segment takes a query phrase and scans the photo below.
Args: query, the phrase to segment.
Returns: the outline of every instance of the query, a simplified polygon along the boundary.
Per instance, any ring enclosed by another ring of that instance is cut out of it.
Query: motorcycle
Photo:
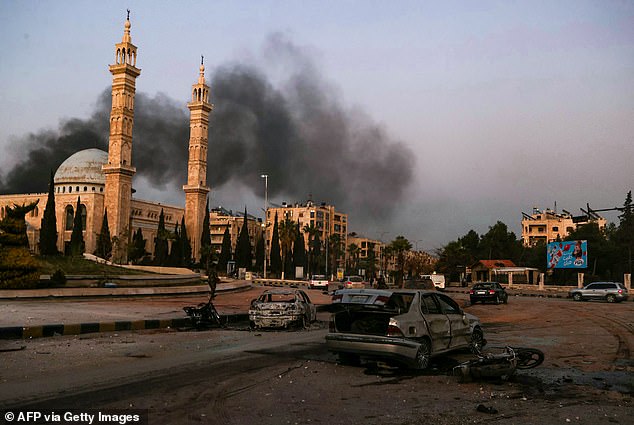
[[[460,364],[454,368],[454,375],[459,376],[463,382],[468,382],[474,379],[501,378],[508,378],[514,374],[517,369],[530,369],[538,366],[544,362],[544,354],[541,350],[533,348],[517,347],[505,346],[502,352],[496,353],[489,352],[485,354],[479,350],[474,350],[477,358]]]
[[[221,317],[212,302],[215,296],[216,286],[219,281],[215,273],[209,277],[208,282],[210,289],[210,296],[207,302],[199,304],[196,306],[189,306],[183,307],[183,309],[190,319],[195,328],[199,330],[214,327],[218,327],[222,326]]]

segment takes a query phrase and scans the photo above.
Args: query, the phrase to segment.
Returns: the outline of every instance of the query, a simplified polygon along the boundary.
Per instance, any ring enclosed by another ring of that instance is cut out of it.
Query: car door
[[[587,286],[583,292],[584,292],[584,297],[588,299],[597,299],[602,297],[603,296],[602,291],[600,287],[601,285],[598,283],[594,283],[587,285]]]
[[[451,325],[446,314],[444,314],[440,305],[436,299],[433,293],[422,293],[420,306],[422,314],[427,326],[432,343],[432,351],[435,352],[446,350],[449,346],[451,339]]]
[[[447,295],[441,294],[436,294],[436,296],[443,312],[446,316],[450,324],[450,339],[448,347],[452,349],[455,348],[463,347],[469,344],[470,336],[470,326],[468,320],[466,320],[463,312],[455,301]]]

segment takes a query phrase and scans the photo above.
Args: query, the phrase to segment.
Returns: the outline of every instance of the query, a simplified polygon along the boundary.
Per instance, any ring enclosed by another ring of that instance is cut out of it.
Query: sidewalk
[[[181,287],[109,288],[60,288],[17,291],[0,290],[0,339],[28,338],[46,336],[79,334],[95,332],[134,330],[189,326],[189,321],[183,310],[184,306],[195,305],[207,301],[209,292],[207,285]],[[233,281],[219,284],[217,288],[216,306],[221,314],[229,316],[245,312],[248,307],[252,294],[246,294],[251,288],[251,282],[243,281]],[[244,295],[239,295],[241,291],[246,291]]]

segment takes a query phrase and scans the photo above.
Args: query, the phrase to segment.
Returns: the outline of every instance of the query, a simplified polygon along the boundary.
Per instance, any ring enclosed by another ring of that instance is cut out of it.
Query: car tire
[[[484,334],[480,328],[475,328],[471,334],[471,338],[470,347],[472,352],[478,354],[486,344],[486,340],[484,338]]]
[[[421,342],[416,354],[413,365],[414,369],[418,370],[422,370],[427,369],[430,363],[431,355],[431,343],[428,338],[424,338]]]
[[[505,295],[504,300],[503,298],[503,303],[506,304],[508,304],[508,295]]]
[[[607,302],[610,303],[615,303],[616,301],[616,297],[612,294],[608,294],[606,297]]]
[[[472,299],[470,299],[470,301],[471,305],[475,305],[477,302],[476,300]]]
[[[573,299],[576,301],[582,301],[583,299],[582,295],[580,293],[577,293],[573,294]]]
[[[499,305],[501,302],[499,295],[496,295],[495,301],[494,301],[496,305]]]

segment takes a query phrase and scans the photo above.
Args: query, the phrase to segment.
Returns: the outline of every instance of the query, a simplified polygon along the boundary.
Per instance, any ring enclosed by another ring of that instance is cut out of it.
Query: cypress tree
[[[293,272],[295,272],[297,267],[303,267],[304,273],[306,272],[307,264],[307,256],[305,246],[305,241],[302,233],[300,228],[300,224],[298,220],[297,225],[296,238],[294,242],[293,249],[293,264],[294,268]]]
[[[141,228],[137,228],[139,229],[134,233],[132,243],[129,250],[129,259],[134,263],[136,263],[144,257],[147,253],[145,249],[146,241],[143,237]]]
[[[245,268],[249,271],[252,267],[252,251],[248,229],[247,218],[247,211],[245,206],[244,218],[242,227],[237,241],[236,248],[236,266],[239,268]]]
[[[57,229],[55,208],[54,185],[54,175],[51,169],[50,178],[48,196],[46,205],[41,223],[39,247],[40,253],[42,255],[55,255],[59,254],[57,247]]]
[[[78,197],[77,205],[73,221],[73,226],[72,230],[70,243],[71,253],[72,256],[81,256],[84,252],[85,246],[83,236],[83,225],[81,211],[81,206],[80,197]]]
[[[258,273],[263,271],[264,259],[264,239],[262,234],[261,233],[256,244],[255,251],[255,269]]]
[[[183,215],[181,222],[180,243],[182,251],[182,265],[185,267],[190,267],[192,262],[192,249],[187,232],[187,230]]]
[[[210,215],[209,208],[209,201],[207,200],[206,204],[205,215],[203,221],[201,238],[200,251],[200,263],[207,271],[212,254],[211,249],[210,223],[209,216]]]
[[[219,269],[226,271],[227,265],[231,258],[231,238],[228,225],[224,232],[222,242],[222,246],[219,258]]]
[[[101,258],[110,259],[112,252],[112,244],[107,215],[107,209],[105,209],[100,232],[97,236],[95,255]]]
[[[157,235],[155,239],[154,260],[155,265],[161,266],[166,264],[168,256],[168,249],[167,232],[165,228],[164,213],[162,208],[159,217],[159,222],[157,231]]]
[[[281,257],[279,236],[278,223],[277,213],[276,212],[271,242],[270,261],[270,270],[272,275],[280,276],[282,269],[282,262]]]

